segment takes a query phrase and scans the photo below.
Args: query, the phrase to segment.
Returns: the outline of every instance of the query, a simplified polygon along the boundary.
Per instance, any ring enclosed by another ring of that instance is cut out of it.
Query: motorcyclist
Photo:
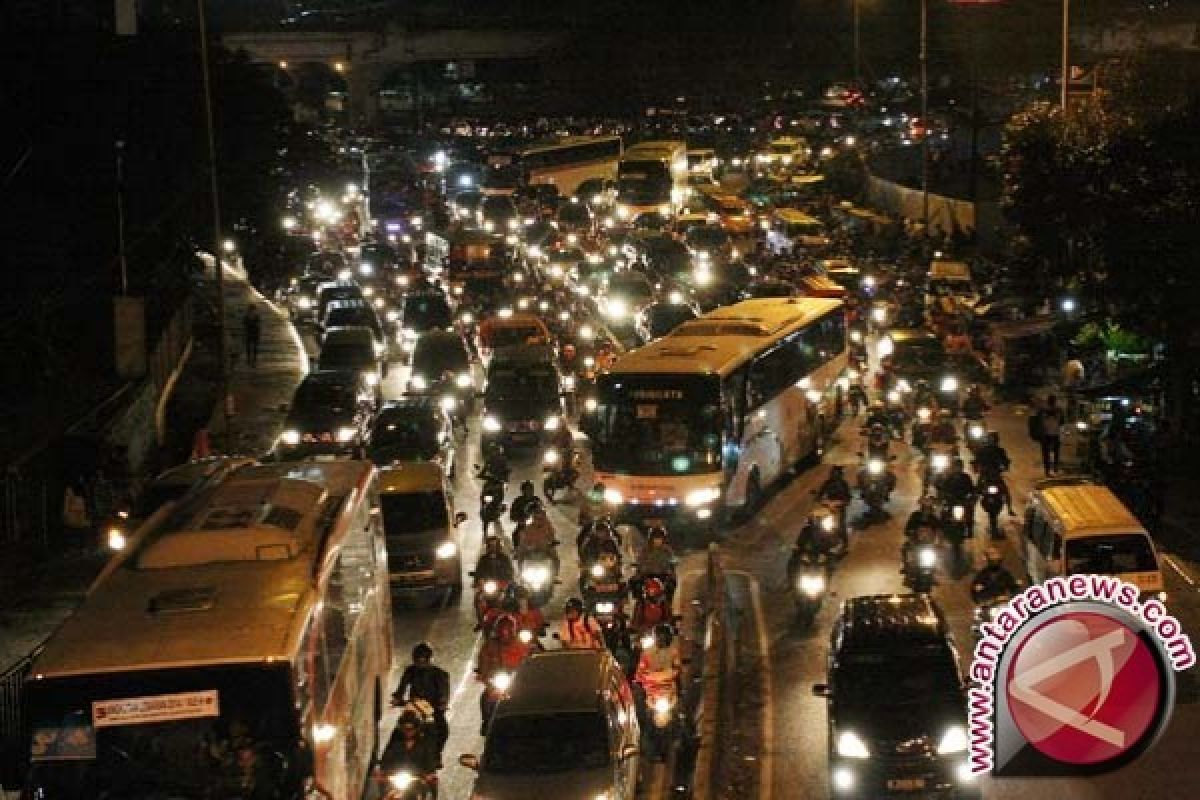
[[[968,390],[962,404],[963,415],[969,420],[978,420],[982,419],[985,412],[990,409],[983,396],[981,387],[977,384],[973,384]]]
[[[518,629],[516,619],[511,615],[506,614],[499,617],[491,628],[492,632],[481,647],[476,670],[478,680],[485,684],[485,689],[481,696],[481,718],[483,723],[480,735],[485,735],[490,711],[489,687],[496,674],[502,672],[513,673],[525,659],[529,652],[529,646],[521,642],[517,635]]]
[[[953,422],[953,413],[948,409],[941,409],[937,415],[937,421],[934,425],[931,434],[931,441],[935,443],[954,445],[958,440],[958,433],[955,428]]]
[[[596,620],[585,614],[583,601],[575,596],[565,603],[563,619],[559,622],[558,637],[564,649],[599,649],[604,647],[604,638],[600,627]]]
[[[670,618],[672,608],[665,581],[661,576],[647,577],[641,584],[641,595],[635,605],[630,626],[635,630],[642,631],[647,630]]]
[[[618,551],[621,545],[621,537],[608,517],[600,517],[589,527],[582,529],[577,539],[577,550],[581,564],[586,565],[598,559],[601,550],[606,543],[612,543]]]
[[[852,489],[845,476],[844,466],[836,465],[831,468],[830,475],[817,491],[817,502],[825,502],[836,509],[836,513],[838,533],[844,547],[848,547],[848,535],[846,517],[848,508],[852,498]]]
[[[673,628],[670,624],[660,623],[654,627],[654,647],[642,647],[634,675],[634,682],[639,690],[639,705],[644,708],[645,704],[645,695],[657,687],[670,686],[673,692],[677,691],[681,665]]]
[[[510,520],[518,526],[524,525],[528,519],[535,505],[541,503],[536,494],[534,484],[529,480],[524,480],[520,486],[520,494],[512,501],[509,512]]]
[[[542,503],[534,497],[534,502],[528,505],[529,513],[526,524],[514,531],[513,536],[518,561],[522,561],[528,553],[536,551],[553,552],[556,539],[556,532]]]
[[[925,495],[920,498],[919,504],[907,520],[905,527],[906,546],[919,540],[932,541],[936,540],[936,533],[941,529],[941,522],[936,513],[933,496]]]
[[[491,441],[484,445],[484,463],[479,476],[485,480],[490,478],[505,483],[509,480],[511,472],[504,449],[498,442]]]
[[[868,430],[873,428],[877,425],[881,425],[886,430],[889,423],[889,418],[884,403],[877,401],[871,404],[867,412],[866,418],[864,422],[864,428]]]
[[[1016,594],[1020,587],[1016,579],[1003,565],[1001,552],[997,548],[991,547],[986,550],[986,564],[976,575],[972,582],[972,599],[977,604],[983,604],[1006,596],[1010,597]]]
[[[481,584],[485,581],[492,580],[511,583],[515,576],[514,566],[510,558],[503,550],[501,539],[492,533],[485,538],[485,547],[476,564],[474,574],[475,584]]]
[[[448,672],[432,664],[433,650],[429,642],[421,642],[412,649],[412,663],[406,667],[391,700],[393,706],[402,706],[410,702],[422,701],[428,704],[432,711],[433,719],[433,739],[436,746],[438,769],[442,766],[441,758],[449,733],[446,715],[450,694]]]
[[[829,561],[827,547],[822,538],[816,534],[811,525],[804,525],[795,541],[792,552],[787,565],[787,572],[790,582],[794,582],[796,576],[802,564],[828,565]]]
[[[669,544],[666,528],[656,525],[648,531],[645,545],[638,556],[637,579],[641,580],[649,576],[660,576],[665,579],[668,602],[673,598],[675,586],[675,555]]]
[[[864,433],[867,443],[867,458],[881,458],[887,460],[890,440],[887,423],[873,422],[866,428]]]
[[[1015,516],[1011,494],[1003,477],[1003,473],[1011,468],[1011,461],[1005,449],[1001,446],[999,433],[991,430],[988,434],[988,442],[976,452],[974,464],[979,476],[979,490],[980,494],[986,491],[987,483],[993,483],[998,486],[1003,497],[1010,516]]]
[[[439,748],[433,737],[425,735],[424,722],[419,713],[412,709],[407,709],[399,715],[395,729],[384,750],[379,762],[380,780],[386,784],[392,774],[406,771],[432,785],[436,785],[436,773],[441,767]]]
[[[542,635],[546,625],[545,617],[542,611],[532,604],[530,593],[522,586],[513,583],[509,588],[503,605],[505,611],[513,616],[517,622],[518,632],[527,631],[531,633],[535,640]],[[536,644],[535,649],[541,646]]]

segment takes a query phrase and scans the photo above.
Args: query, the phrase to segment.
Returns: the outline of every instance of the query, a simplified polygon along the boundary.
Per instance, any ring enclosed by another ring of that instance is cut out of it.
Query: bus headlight
[[[621,492],[613,488],[606,488],[604,492],[604,498],[605,502],[611,505],[620,505],[623,501],[623,496]]]
[[[373,387],[378,386],[380,382],[380,376],[378,372],[372,370],[365,373],[365,381],[369,387]]]
[[[556,416],[550,416],[545,419],[543,426],[545,430],[552,431],[558,430],[560,426],[560,419]]]
[[[467,373],[461,373],[456,376],[455,382],[457,387],[463,390],[471,386],[471,376]]]
[[[452,558],[457,554],[458,550],[456,543],[451,541],[447,541],[438,546],[435,552],[437,558],[443,560]]]
[[[952,376],[947,376],[942,379],[940,386],[942,392],[954,392],[958,391],[958,383],[956,378]]]
[[[492,415],[488,415],[483,418],[482,424],[484,431],[490,433],[496,433],[501,431],[502,427],[498,419]]]
[[[692,490],[685,497],[685,504],[690,507],[696,507],[708,504],[717,500],[720,494],[719,489],[712,487]]]
[[[351,441],[356,437],[357,433],[355,428],[346,426],[348,427],[340,427],[336,433],[336,438],[338,442],[346,443]]]
[[[296,430],[293,429],[283,430],[280,439],[285,445],[294,446],[299,444],[301,439],[301,434]]]

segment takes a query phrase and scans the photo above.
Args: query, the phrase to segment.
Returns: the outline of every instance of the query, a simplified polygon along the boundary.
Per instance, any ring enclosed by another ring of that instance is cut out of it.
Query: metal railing
[[[24,767],[28,759],[28,744],[23,691],[25,680],[34,662],[44,648],[44,643],[0,674],[0,788],[8,788],[16,785],[23,777]]]

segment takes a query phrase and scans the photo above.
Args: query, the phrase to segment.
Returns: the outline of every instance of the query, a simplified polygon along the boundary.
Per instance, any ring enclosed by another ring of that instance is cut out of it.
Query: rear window
[[[1065,546],[1066,573],[1099,574],[1114,575],[1124,573],[1158,571],[1158,564],[1148,537],[1139,533],[1129,533],[1068,539]]]
[[[415,493],[386,493],[381,495],[380,499],[385,535],[389,537],[420,533],[446,528],[449,523],[445,500],[442,492],[417,492]]]

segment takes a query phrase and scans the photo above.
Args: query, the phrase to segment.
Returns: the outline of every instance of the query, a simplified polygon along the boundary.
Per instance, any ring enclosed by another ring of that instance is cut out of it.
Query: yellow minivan
[[[389,580],[393,597],[432,593],[439,602],[443,596],[450,602],[462,592],[462,562],[457,530],[466,519],[466,514],[453,512],[449,491],[442,468],[435,462],[401,462],[381,471],[379,480],[380,506],[387,551]]]
[[[1051,577],[1074,574],[1099,574],[1114,575],[1136,586],[1143,596],[1156,595],[1164,597],[1164,581],[1158,555],[1152,539],[1141,523],[1107,487],[1094,484],[1083,478],[1059,478],[1038,482],[1031,494],[1017,548],[1031,583],[1039,583]]]

